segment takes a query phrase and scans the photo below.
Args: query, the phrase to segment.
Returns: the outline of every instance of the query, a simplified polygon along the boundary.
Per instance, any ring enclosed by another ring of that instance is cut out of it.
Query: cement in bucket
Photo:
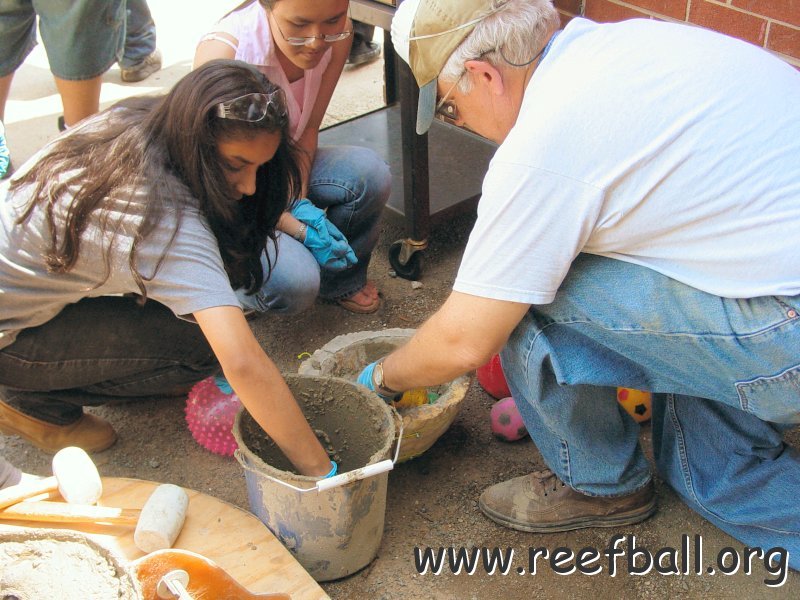
[[[376,331],[355,332],[337,336],[301,363],[299,374],[340,377],[349,380],[355,380],[365,365],[381,358],[408,342],[415,333],[414,329],[393,328]],[[403,433],[398,462],[409,460],[426,452],[449,427],[459,413],[470,384],[470,377],[461,376],[443,385],[427,388],[440,396],[434,403],[397,409],[402,417]]]
[[[291,488],[314,488],[317,479],[296,474],[288,460],[245,410],[241,410],[236,417],[233,433],[239,447],[237,455],[244,469],[251,510],[294,555],[316,581],[328,581],[349,575],[368,565],[377,554],[384,528],[388,476],[386,472],[330,489],[303,493]],[[348,472],[389,459],[395,437],[395,421],[390,408],[367,390],[345,379],[302,375],[286,375],[286,381],[314,430],[325,432],[338,455],[339,473]]]

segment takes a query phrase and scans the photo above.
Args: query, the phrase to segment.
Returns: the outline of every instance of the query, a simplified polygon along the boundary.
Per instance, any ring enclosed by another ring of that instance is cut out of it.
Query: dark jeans
[[[43,325],[22,331],[14,343],[0,351],[0,399],[28,415],[56,424],[68,424],[80,418],[83,406],[94,406],[142,398],[185,395],[194,383],[219,371],[218,363],[198,325],[177,318],[163,305],[152,300],[140,307],[134,297],[100,297],[86,299],[67,307],[57,316]]]

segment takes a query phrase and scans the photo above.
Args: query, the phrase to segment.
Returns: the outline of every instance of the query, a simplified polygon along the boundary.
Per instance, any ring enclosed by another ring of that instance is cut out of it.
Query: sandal
[[[364,288],[350,297],[337,300],[335,302],[348,311],[359,314],[371,314],[379,309],[381,302],[380,297],[376,295],[371,301],[366,304],[358,302],[354,299]]]

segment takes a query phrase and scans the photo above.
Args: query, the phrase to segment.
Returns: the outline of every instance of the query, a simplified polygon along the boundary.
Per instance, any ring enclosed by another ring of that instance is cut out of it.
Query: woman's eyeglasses
[[[277,20],[273,17],[275,24],[284,40],[290,45],[297,46],[308,46],[313,45],[316,40],[320,39],[327,43],[331,43],[343,40],[347,38],[352,34],[352,30],[345,30],[341,32],[333,34],[322,34],[313,36],[293,37],[287,37],[283,32]]]
[[[260,93],[250,93],[226,102],[220,102],[216,107],[216,115],[221,118],[253,122],[261,121],[270,113],[273,117],[282,118],[287,115],[285,93],[279,88],[268,94]]]

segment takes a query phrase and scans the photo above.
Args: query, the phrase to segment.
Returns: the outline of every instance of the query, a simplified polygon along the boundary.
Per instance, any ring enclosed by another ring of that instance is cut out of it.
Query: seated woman
[[[331,463],[277,369],[251,333],[234,289],[259,290],[266,278],[260,260],[267,247],[274,244],[276,222],[300,191],[300,173],[290,136],[283,92],[256,69],[237,61],[214,61],[187,75],[164,97],[126,100],[81,124],[31,158],[0,192],[0,432],[18,435],[50,453],[70,444],[97,452],[112,445],[117,437],[110,424],[84,411],[83,407],[152,396],[184,396],[196,382],[221,370],[248,410],[303,475],[322,476],[331,473]]]
[[[250,0],[225,16],[198,44],[194,61],[195,67],[216,58],[235,58],[252,64],[287,92],[291,135],[304,152],[302,163],[303,193],[309,201],[281,218],[277,228],[288,235],[278,235],[279,256],[271,280],[258,294],[240,297],[245,307],[261,311],[297,312],[310,306],[318,294],[323,299],[337,302],[349,311],[369,314],[380,307],[379,291],[367,279],[367,268],[379,235],[381,214],[389,196],[391,179],[387,164],[371,150],[357,146],[318,147],[319,129],[349,53],[353,26],[347,15],[349,0]],[[326,216],[320,211],[311,211],[315,207],[324,210],[330,222],[342,232],[354,250],[357,261],[354,265],[331,265],[324,254],[317,252],[304,236],[301,226],[311,219]]]

